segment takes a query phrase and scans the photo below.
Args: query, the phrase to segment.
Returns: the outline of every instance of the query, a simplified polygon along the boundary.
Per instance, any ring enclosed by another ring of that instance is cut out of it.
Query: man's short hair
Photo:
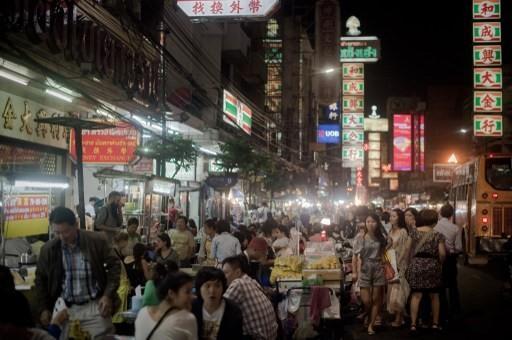
[[[238,256],[234,256],[226,258],[222,263],[222,265],[228,264],[234,269],[240,268],[240,269],[244,274],[248,274],[249,272],[249,266],[247,258],[243,255],[236,255]]]
[[[184,215],[181,215],[177,217],[176,220],[177,221],[181,219],[184,220],[185,224],[188,222],[188,218]]]
[[[109,194],[108,199],[110,200],[117,197],[122,197],[122,194],[120,192],[116,191],[113,191]]]
[[[49,220],[51,224],[61,224],[66,223],[70,226],[75,226],[77,222],[75,214],[71,209],[64,207],[57,207],[50,213]]]
[[[454,208],[450,204],[446,204],[442,206],[440,210],[440,215],[445,218],[451,218],[454,214]]]

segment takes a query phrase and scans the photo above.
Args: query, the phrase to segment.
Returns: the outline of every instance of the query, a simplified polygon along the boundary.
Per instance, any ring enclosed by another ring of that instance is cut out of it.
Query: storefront
[[[49,232],[48,216],[52,208],[61,205],[66,205],[70,198],[69,191],[66,190],[70,185],[67,157],[67,131],[60,127],[36,123],[33,118],[54,115],[63,115],[62,111],[26,98],[3,91],[3,85],[0,89],[0,105],[3,111],[0,117],[0,191],[2,239],[4,240],[0,253],[6,264],[12,267],[20,266],[19,255],[31,249],[30,244],[38,237],[47,237]]]

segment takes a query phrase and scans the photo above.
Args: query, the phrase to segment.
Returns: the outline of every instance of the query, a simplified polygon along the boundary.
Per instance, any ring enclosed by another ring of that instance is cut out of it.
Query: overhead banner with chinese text
[[[116,123],[117,127],[112,129],[96,130],[83,130],[82,135],[83,163],[92,164],[119,164],[126,165],[135,160],[136,156],[135,152],[139,144],[140,137],[138,130],[134,127],[126,123]],[[74,134],[74,129],[71,129],[70,138],[70,154],[72,158],[76,160],[76,150]]]
[[[279,0],[177,0],[178,7],[189,17],[197,19],[241,19],[245,18],[250,19],[264,19],[277,9],[279,4]]]

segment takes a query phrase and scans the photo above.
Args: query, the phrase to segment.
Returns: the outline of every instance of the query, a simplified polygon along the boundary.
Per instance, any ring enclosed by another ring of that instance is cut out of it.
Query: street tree
[[[139,146],[137,150],[138,155],[150,158],[159,159],[169,162],[175,166],[175,172],[169,177],[173,179],[181,169],[188,171],[196,161],[198,153],[193,142],[178,135],[171,135],[166,137],[165,143],[161,138],[154,138],[147,141],[143,146]]]

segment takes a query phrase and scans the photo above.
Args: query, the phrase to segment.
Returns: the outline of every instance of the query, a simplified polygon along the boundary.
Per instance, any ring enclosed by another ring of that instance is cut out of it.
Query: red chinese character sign
[[[501,22],[474,22],[473,25],[473,42],[478,43],[497,43],[501,42]]]
[[[279,0],[177,0],[178,7],[188,16],[195,19],[210,19],[241,18],[255,19],[268,17],[270,15],[278,8]]]
[[[501,137],[503,134],[503,124],[501,115],[474,115],[474,136],[479,137]]]
[[[140,140],[140,136],[138,130],[129,124],[123,123],[117,123],[117,128],[101,130],[82,130],[83,143],[83,163],[92,164],[122,164],[126,165],[135,160],[136,156],[135,152]],[[73,159],[76,159],[76,150],[74,134],[74,129],[71,129],[70,138],[70,154]]]
[[[502,89],[502,68],[474,68],[474,89]]]
[[[502,63],[502,51],[500,45],[484,45],[480,46],[473,46],[473,54],[474,66],[500,66]]]
[[[364,64],[362,63],[343,63],[342,66],[343,79],[359,79],[364,80]]]
[[[501,19],[501,0],[473,0],[473,19],[479,20],[488,19]]]
[[[503,100],[501,91],[474,91],[474,112],[502,112],[503,106]]]
[[[364,80],[360,79],[343,79],[343,83],[342,92],[343,95],[355,95],[360,96],[364,95]]]

